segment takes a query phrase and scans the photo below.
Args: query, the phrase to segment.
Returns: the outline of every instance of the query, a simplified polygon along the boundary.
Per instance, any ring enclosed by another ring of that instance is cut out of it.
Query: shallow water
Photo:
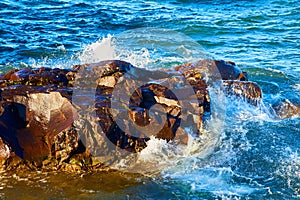
[[[268,104],[287,99],[300,105],[300,55],[299,51],[300,37],[300,2],[296,0],[216,1],[143,1],[70,1],[66,0],[28,1],[1,1],[0,6],[0,71],[5,72],[12,68],[46,66],[67,68],[75,64],[117,58],[129,61],[137,66],[150,68],[169,67],[184,62],[206,57],[235,61],[249,76],[250,80],[258,83],[263,91],[263,104],[256,108],[237,99],[228,98],[223,109],[218,107],[218,101],[215,102],[215,113],[225,114],[221,124],[213,120],[209,130],[218,140],[207,139],[215,144],[208,147],[198,147],[192,140],[189,147],[176,147],[153,138],[151,146],[141,153],[140,159],[156,167],[154,171],[140,174],[117,172],[108,172],[80,175],[64,173],[31,172],[27,174],[15,174],[1,173],[0,197],[4,199],[13,199],[19,197],[26,199],[46,198],[89,199],[255,199],[300,199],[300,117],[283,120],[275,119]]]

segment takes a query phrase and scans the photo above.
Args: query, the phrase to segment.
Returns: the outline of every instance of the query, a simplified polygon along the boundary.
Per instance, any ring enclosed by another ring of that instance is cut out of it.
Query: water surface
[[[42,66],[68,68],[74,64],[97,61],[106,57],[115,57],[114,51],[122,52],[121,58],[139,66],[145,66],[155,68],[172,66],[186,60],[182,58],[196,59],[200,56],[235,61],[249,76],[250,80],[258,83],[263,91],[263,104],[256,108],[237,99],[227,99],[224,125],[218,135],[220,139],[218,144],[210,148],[208,155],[190,146],[187,152],[153,140],[152,151],[147,150],[141,155],[153,162],[165,163],[154,176],[116,172],[107,172],[91,174],[77,175],[60,172],[19,174],[1,173],[0,197],[4,199],[13,199],[19,197],[26,199],[46,198],[89,199],[257,199],[300,199],[300,119],[296,117],[284,120],[279,120],[273,117],[269,108],[270,104],[287,99],[300,105],[300,2],[295,0],[215,1],[164,0],[160,1],[70,1],[66,0],[32,1],[28,0],[20,1],[14,0],[0,2],[0,71],[5,72],[12,68],[35,67]],[[169,30],[150,38],[134,30],[142,28]],[[113,38],[127,39],[121,45],[112,44]],[[172,38],[177,42],[175,46],[166,42],[166,38]],[[155,149],[163,149],[166,154],[155,155]],[[140,43],[129,40],[135,37],[141,38]],[[189,36],[190,40],[181,39],[182,34]],[[121,51],[129,46],[132,51]],[[192,51],[190,58],[184,53]],[[173,155],[171,160],[167,155]]]

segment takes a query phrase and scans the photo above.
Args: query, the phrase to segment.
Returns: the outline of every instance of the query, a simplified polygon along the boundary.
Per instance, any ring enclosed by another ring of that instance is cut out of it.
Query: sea
[[[215,85],[211,85],[213,116],[208,123],[206,132],[209,137],[197,139],[194,133],[190,132],[188,145],[178,145],[151,137],[147,147],[138,155],[140,162],[136,171],[133,167],[122,170],[129,164],[122,160],[109,171],[76,173],[55,171],[35,171],[17,172],[0,171],[0,199],[185,199],[300,199],[300,117],[296,115],[286,119],[280,119],[274,114],[273,105],[288,101],[300,106],[300,0],[194,0],[169,0],[149,1],[131,0],[125,1],[103,0],[1,0],[0,5],[0,72],[4,73],[14,68],[38,67],[69,68],[76,64],[92,63],[104,60],[119,59],[129,62],[138,67],[156,70],[202,59],[216,59],[232,61],[240,68],[248,74],[249,80],[258,84],[263,91],[262,102],[254,106],[237,97],[224,97]]]

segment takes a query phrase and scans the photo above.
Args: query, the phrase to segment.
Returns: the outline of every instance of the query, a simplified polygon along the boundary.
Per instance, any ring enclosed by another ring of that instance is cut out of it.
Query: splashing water
[[[105,60],[121,60],[126,61],[134,65],[134,66],[143,67],[153,61],[150,60],[150,56],[149,52],[147,48],[143,48],[136,50],[135,51],[126,49],[126,47],[122,47],[117,45],[116,42],[116,37],[109,34],[106,36],[108,37],[104,37],[96,42],[86,46],[83,51],[83,52],[80,53],[78,57],[81,63],[94,63],[99,62]]]
[[[286,148],[285,151],[286,158],[282,159],[281,162],[281,166],[276,172],[277,175],[280,176],[286,180],[286,183],[291,190],[293,191],[296,198],[300,198],[300,156],[298,152],[296,151],[292,151],[292,149],[290,148]]]
[[[115,51],[115,47],[113,44],[112,40],[113,36],[109,34],[108,33],[107,37],[104,37],[100,40],[96,41],[96,42],[89,45],[85,46],[82,53],[80,53],[78,57],[81,63],[93,63],[98,62],[104,60],[110,60],[117,59],[117,56]]]
[[[226,122],[213,119],[210,125],[215,127],[209,129],[210,133],[206,131],[205,135],[209,138],[202,138],[202,140],[198,140],[190,136],[188,146],[177,146],[159,141],[153,139],[149,141],[149,146],[141,152],[141,158],[153,164],[157,169],[160,168],[162,179],[158,181],[168,182],[167,187],[174,187],[177,185],[185,185],[186,190],[179,193],[190,191],[189,195],[196,198],[198,194],[207,192],[211,193],[216,197],[221,197],[225,199],[239,198],[243,196],[250,196],[254,194],[266,194],[270,193],[269,188],[259,183],[252,177],[248,177],[234,171],[233,169],[237,161],[239,152],[246,152],[252,149],[253,145],[249,143],[247,136],[248,130],[243,128],[243,124],[247,123],[247,119],[243,115],[246,115],[254,121],[261,122],[261,120],[270,120],[267,113],[265,113],[263,108],[256,108],[239,99],[234,99],[234,103],[232,103],[232,98],[227,98],[228,102],[226,106],[227,116]],[[239,112],[243,110],[243,114]],[[235,145],[239,143],[238,147]]]
[[[212,113],[211,118],[206,123],[206,129],[204,134],[198,138],[193,137],[193,133],[188,134],[188,144],[184,145],[176,144],[152,137],[147,143],[147,147],[141,151],[136,160],[122,160],[114,166],[121,171],[123,167],[128,171],[134,169],[133,171],[152,177],[160,184],[167,180],[169,185],[183,184],[192,192],[191,196],[196,195],[200,192],[210,192],[215,196],[227,198],[235,197],[248,196],[254,193],[260,193],[264,194],[269,192],[268,187],[256,182],[254,178],[245,176],[233,170],[232,166],[236,166],[236,161],[239,157],[238,152],[246,152],[254,148],[247,138],[248,130],[242,127],[250,121],[255,121],[262,124],[265,121],[273,121],[272,116],[267,107],[262,103],[257,106],[253,106],[248,104],[244,101],[235,97],[225,97],[219,87],[211,86],[209,90],[212,102],[211,101]],[[120,59],[129,62],[138,67],[142,67],[154,69],[164,67],[166,68],[186,62],[191,62],[203,58],[209,58],[209,56],[202,51],[200,45],[196,45],[199,51],[195,50],[195,43],[190,41],[180,35],[176,38],[184,38],[185,41],[180,40],[176,43],[168,41],[165,37],[158,33],[159,38],[153,38],[153,34],[145,34],[143,30],[124,32],[126,33],[113,36],[109,35],[96,42],[85,47],[78,57],[81,63],[85,63],[98,62],[102,60],[113,59]]]
[[[81,63],[90,63],[113,59],[126,61],[137,67],[159,68],[172,66],[176,64],[195,61],[201,59],[210,57],[200,45],[187,36],[181,33],[164,29],[163,30],[151,28],[142,28],[123,32],[113,36],[109,34],[92,44],[85,46],[82,52],[77,56]],[[172,39],[176,37],[176,40]],[[169,37],[171,34],[172,38]]]

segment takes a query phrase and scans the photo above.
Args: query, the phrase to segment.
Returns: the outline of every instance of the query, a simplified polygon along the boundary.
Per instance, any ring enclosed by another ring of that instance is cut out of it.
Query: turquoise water
[[[294,199],[300,198],[300,117],[283,120],[276,119],[269,108],[270,104],[287,99],[293,103],[300,104],[300,2],[295,0],[218,1],[173,1],[169,0],[155,1],[70,1],[66,0],[32,1],[0,1],[0,70],[4,72],[12,68],[44,66],[69,68],[74,64],[97,61],[107,58],[122,58],[138,66],[154,68],[167,67],[190,60],[206,57],[235,61],[249,76],[250,80],[258,83],[263,89],[263,104],[258,107],[251,106],[237,99],[228,99],[226,105],[226,116],[222,130],[216,129],[219,141],[209,148],[193,150],[190,146],[187,153],[181,153],[182,149],[175,149],[165,144],[154,143],[150,150],[143,153],[140,158],[149,158],[151,162],[163,163],[155,172],[142,175],[122,174],[114,176],[116,180],[105,186],[106,178],[111,174],[90,174],[84,177],[62,174],[39,175],[40,179],[29,177],[27,182],[6,174],[1,177],[0,196],[8,199],[16,197],[35,198],[31,193],[38,197],[50,198],[123,199]],[[153,150],[163,150],[160,156],[153,156]],[[114,42],[114,37],[122,42]],[[171,160],[168,155],[173,155]]]

